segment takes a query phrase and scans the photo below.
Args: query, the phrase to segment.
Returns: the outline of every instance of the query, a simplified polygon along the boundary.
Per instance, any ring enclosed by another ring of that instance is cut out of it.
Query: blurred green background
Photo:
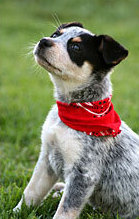
[[[48,112],[54,102],[53,95],[53,86],[45,70],[36,66],[31,52],[34,44],[44,36],[49,36],[54,31],[57,24],[54,18],[56,13],[61,23],[76,21],[82,22],[86,28],[97,34],[109,34],[126,47],[129,51],[129,57],[116,68],[112,76],[113,88],[114,86],[113,100],[115,108],[120,115],[134,131],[139,132],[139,106],[138,102],[139,86],[138,62],[139,52],[139,46],[138,42],[139,34],[138,22],[139,18],[139,0],[70,0],[0,0],[0,218],[44,218],[44,214],[49,219],[54,212],[52,212],[46,215],[47,210],[43,212],[43,210],[24,211],[18,216],[13,214],[11,210],[17,203],[26,184],[30,177],[39,153],[41,127]],[[93,218],[94,213],[90,214],[84,212],[84,216],[80,218]],[[98,215],[94,218],[109,218],[104,215]]]

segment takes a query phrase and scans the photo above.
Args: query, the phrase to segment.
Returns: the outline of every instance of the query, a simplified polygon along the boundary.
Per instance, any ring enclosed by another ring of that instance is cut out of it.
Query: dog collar
[[[93,102],[75,103],[70,103],[70,104],[58,101],[56,101],[58,108],[58,114],[62,122],[64,123],[71,128],[76,130],[79,131],[84,132],[88,135],[101,136],[112,136],[114,137],[121,132],[120,128],[121,122],[119,115],[115,112],[114,107],[111,101],[111,96],[107,98],[102,100]]]

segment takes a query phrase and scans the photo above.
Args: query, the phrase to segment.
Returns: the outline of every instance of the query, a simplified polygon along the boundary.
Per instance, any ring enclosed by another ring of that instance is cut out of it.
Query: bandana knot
[[[84,132],[88,135],[101,136],[112,136],[114,137],[121,132],[120,128],[121,122],[119,115],[115,112],[114,107],[111,101],[111,96],[105,99],[93,102],[75,103],[71,103],[69,104],[58,101],[56,102],[58,107],[58,112],[59,116],[63,123],[64,123],[71,128],[76,130],[79,131]]]

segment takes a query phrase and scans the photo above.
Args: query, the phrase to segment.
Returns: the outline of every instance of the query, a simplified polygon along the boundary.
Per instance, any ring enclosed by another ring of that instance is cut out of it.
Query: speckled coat
[[[41,138],[42,144],[40,155],[32,177],[24,192],[25,201],[28,206],[32,203],[35,205],[40,203],[60,177],[65,183],[64,192],[58,208],[53,219],[76,219],[84,206],[88,201],[94,207],[101,207],[102,211],[106,212],[110,211],[114,216],[118,212],[121,217],[131,219],[136,218],[139,214],[139,136],[136,134],[122,121],[121,128],[122,132],[114,138],[109,136],[99,137],[86,135],[85,133],[74,130],[66,126],[59,118],[57,106],[55,104],[49,113],[43,126]],[[51,73],[50,75],[55,87],[55,98],[61,101],[69,103],[72,102],[86,102],[100,100],[108,97],[112,92],[112,88],[110,80],[110,74],[113,67],[118,64],[127,56],[127,50],[122,46],[110,37],[106,35],[95,35],[83,28],[81,24],[78,23],[62,24],[51,37],[43,38],[36,46],[34,50],[35,60],[42,66]],[[20,209],[23,199],[23,197],[15,209]]]

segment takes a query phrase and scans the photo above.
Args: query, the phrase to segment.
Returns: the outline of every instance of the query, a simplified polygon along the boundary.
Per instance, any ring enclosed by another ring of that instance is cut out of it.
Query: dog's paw
[[[61,182],[57,183],[56,183],[53,188],[54,191],[55,189],[55,191],[52,197],[55,198],[61,196],[61,193],[63,193],[65,186],[65,184]]]
[[[20,211],[20,207],[16,206],[17,207],[13,208],[13,212],[19,212]]]
[[[17,206],[14,208],[13,207],[13,212],[19,212],[21,209],[21,207],[23,200],[21,199]]]

